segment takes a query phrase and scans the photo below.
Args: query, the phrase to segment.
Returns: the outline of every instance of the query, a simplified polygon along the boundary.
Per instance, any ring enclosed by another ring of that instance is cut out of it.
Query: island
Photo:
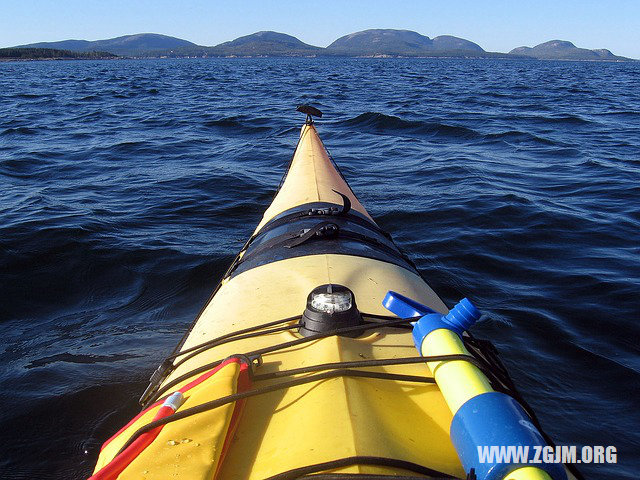
[[[436,37],[432,39],[413,31],[388,29],[370,29],[343,36],[331,43],[326,49],[327,53],[348,56],[438,56],[446,55],[457,56],[481,56],[487,52],[478,45],[468,40],[448,35]]]
[[[531,47],[524,46],[513,49],[508,53],[520,56],[525,56],[543,60],[562,60],[585,61],[631,61],[632,59],[615,55],[610,51],[606,49],[597,49],[591,50],[577,47],[572,43],[568,41],[558,40],[553,40]]]
[[[14,48],[38,48],[57,49],[78,52],[103,51],[120,56],[141,57],[149,57],[158,56],[172,49],[184,47],[197,47],[196,43],[174,37],[159,34],[149,33],[139,33],[141,34],[127,35],[109,39],[93,41],[81,40],[67,40],[52,42],[42,42],[24,45],[20,45]]]
[[[466,39],[450,35],[442,35],[431,38],[414,31],[394,29],[370,29],[344,35],[325,47],[310,45],[291,35],[272,31],[262,31],[247,35],[213,46],[204,46],[179,38],[153,33],[143,33],[96,41],[78,40],[66,40],[54,42],[42,42],[18,46],[10,48],[12,58],[6,51],[1,58],[24,59],[64,58],[108,58],[107,55],[129,58],[149,58],[226,57],[435,57],[540,60],[607,61],[636,61],[632,59],[615,55],[607,49],[597,49],[591,50],[577,47],[569,41],[554,40],[531,47],[518,47],[507,53],[485,51],[479,44]],[[18,49],[24,52],[15,53]]]
[[[47,48],[0,48],[0,61],[27,60],[82,60],[111,59],[118,58],[118,56],[108,52],[98,51],[79,52],[75,51]]]

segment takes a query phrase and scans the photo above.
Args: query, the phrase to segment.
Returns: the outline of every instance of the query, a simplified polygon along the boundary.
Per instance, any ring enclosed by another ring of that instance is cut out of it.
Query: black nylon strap
[[[427,476],[427,479],[436,480],[449,480],[457,478],[421,465],[408,461],[383,457],[369,456],[354,456],[315,464],[290,470],[267,478],[264,480],[291,480],[298,479],[305,475],[332,469],[356,465],[363,465],[382,466],[402,469]]]
[[[298,237],[288,241],[283,245],[287,248],[292,248],[302,244],[314,237],[323,238],[331,238],[337,236],[340,228],[335,223],[327,222],[322,222],[304,232],[301,232]]]
[[[372,222],[349,211],[340,211],[338,205],[324,208],[311,208],[301,211],[285,215],[272,220],[267,223],[257,232],[252,237],[253,240],[259,236],[275,228],[292,222],[299,219],[318,217],[324,217],[328,219],[332,217],[339,217],[344,219],[351,223],[356,224],[380,234],[390,239],[390,235]]]
[[[329,222],[321,222],[310,228],[295,232],[288,232],[273,238],[251,249],[237,262],[236,267],[242,263],[258,255],[263,252],[272,248],[282,247],[291,248],[301,245],[309,241],[327,238],[340,238],[354,240],[369,245],[390,255],[406,262],[413,267],[402,254],[400,251],[375,238],[355,232],[349,230],[341,229],[335,223]]]
[[[346,473],[341,474],[339,473],[332,473],[326,474],[321,473],[317,474],[312,474],[299,477],[302,480],[441,480],[441,478],[420,476],[415,476],[413,475],[409,476],[400,474],[394,475],[361,474],[357,473],[352,474]]]

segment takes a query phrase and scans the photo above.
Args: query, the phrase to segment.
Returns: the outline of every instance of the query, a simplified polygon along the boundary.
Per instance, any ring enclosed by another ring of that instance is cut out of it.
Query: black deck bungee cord
[[[135,431],[119,451],[116,456],[123,452],[139,436],[155,428],[166,424],[229,404],[243,399],[305,384],[340,377],[353,377],[396,380],[394,381],[408,381],[422,383],[435,384],[435,379],[427,377],[393,374],[382,372],[374,372],[344,369],[336,369],[306,377],[301,377],[254,389],[225,396],[184,410],[178,411],[166,417],[149,423]]]
[[[149,404],[149,399],[159,386],[175,368],[183,362],[182,360],[175,363],[171,362],[180,356],[197,351],[200,353],[206,349],[221,345],[236,340],[238,335],[254,332],[266,328],[299,319],[301,315],[295,316],[261,324],[232,332],[223,335],[181,351],[172,353],[162,361],[150,378],[149,383],[139,400],[140,405],[145,406]],[[191,358],[196,355],[195,354],[189,357]]]
[[[252,378],[257,381],[266,380],[332,369],[358,367],[367,367],[386,366],[416,364],[431,362],[463,360],[473,364],[479,368],[483,365],[474,357],[460,354],[455,355],[438,355],[426,357],[404,357],[384,359],[379,359],[348,361],[319,364],[287,370],[281,370],[269,373],[259,374],[254,374]],[[435,380],[431,377],[423,377],[431,379],[430,384]]]
[[[452,477],[447,477],[419,476],[421,477],[393,474],[374,474],[352,473],[319,473],[317,474],[306,474],[303,476],[297,478],[301,480],[450,480]]]
[[[409,357],[413,360],[406,363],[420,363],[430,361],[463,360],[473,364],[482,371],[497,390],[508,390],[503,387],[503,382],[493,373],[491,364],[474,356],[462,355],[446,355],[442,356],[422,357]],[[180,376],[158,389],[144,405],[148,405],[154,402],[173,387],[197,374],[205,372],[221,364],[225,359],[221,359],[198,367]],[[242,354],[247,358],[256,358],[275,351],[335,335],[335,333],[328,332],[323,334],[318,334],[274,345]],[[333,367],[348,366],[356,362],[358,366],[373,366],[391,364],[382,359],[375,359],[351,362],[339,362],[323,365],[332,365]],[[343,333],[373,328],[377,326],[390,326],[381,322],[373,324],[362,325],[334,330]],[[316,366],[303,367],[299,370],[315,371],[322,369],[322,365]],[[275,372],[275,377],[286,376]],[[393,362],[394,359],[387,359]]]
[[[300,315],[289,317],[253,326],[232,332],[194,346],[176,353],[174,353],[168,356],[166,360],[173,360],[181,356],[195,351],[207,346],[215,346],[214,343],[225,340],[232,337],[255,331],[284,323],[287,323],[298,319],[302,316]]]
[[[291,325],[287,325],[267,330],[262,330],[258,331],[235,336],[217,342],[213,342],[198,349],[176,362],[173,366],[172,370],[174,370],[187,361],[193,358],[199,354],[214,347],[234,341],[276,333],[289,330],[300,327],[300,324],[295,324]]]
[[[431,377],[356,370],[351,370],[347,367],[368,367],[448,361],[466,361],[475,365],[479,368],[484,369],[482,362],[472,356],[459,354],[426,356],[339,362],[323,364],[282,371],[256,375],[251,371],[253,354],[237,354],[227,358],[241,358],[249,367],[249,373],[253,381],[259,381],[325,370],[330,370],[323,373],[306,377],[300,377],[247,391],[233,394],[180,411],[162,419],[152,422],[138,429],[121,449],[119,454],[140,435],[152,429],[165,424],[228,404],[242,399],[259,395],[304,384],[342,376],[367,378],[435,384],[435,379]],[[215,363],[221,364],[224,360]]]
[[[289,322],[300,319],[301,315],[294,316],[257,325],[229,333],[186,349],[168,356],[166,360],[173,360],[185,354],[208,347],[219,346],[218,342],[229,339],[238,335],[252,332],[280,324]],[[360,316],[382,320],[395,320],[399,318],[392,315],[386,315],[366,313],[360,313]],[[289,326],[286,328],[294,328],[301,325],[297,323]],[[265,331],[263,332],[255,332],[258,333],[272,333],[269,331]],[[395,327],[403,327],[406,325],[399,325]],[[412,328],[408,325],[405,326]]]
[[[316,478],[315,474],[307,477],[307,475],[326,470],[356,465],[362,465],[383,466],[397,468],[424,475],[427,475],[426,479],[422,476],[422,480],[457,480],[459,477],[454,477],[416,463],[404,460],[383,457],[369,456],[353,456],[326,462],[319,463],[303,467],[300,467],[268,477],[264,480],[293,480],[301,478]],[[386,476],[387,479],[410,479],[416,477]],[[368,478],[376,478],[374,475]]]
[[[249,357],[256,357],[276,351],[321,339],[345,333],[351,333],[361,331],[365,331],[374,328],[392,327],[393,326],[411,323],[410,319],[397,319],[384,322],[373,322],[365,324],[335,329],[328,332],[316,334],[286,342],[258,349],[244,354]],[[188,372],[169,382],[158,390],[145,401],[145,405],[152,403],[160,397],[164,393],[174,386],[190,378],[199,373],[202,373],[215,367],[220,364],[223,360],[219,360],[201,366]]]
[[[347,473],[319,473],[317,474],[306,474],[303,476],[297,478],[301,480],[450,480],[452,477],[446,477],[420,476],[420,477],[404,475],[397,475],[389,474],[385,475],[377,474],[369,474],[355,473],[351,474]]]
[[[300,319],[301,315],[294,316],[261,324],[235,331],[207,341],[184,350],[170,355],[166,358],[151,376],[149,384],[138,401],[143,407],[150,403],[149,399],[154,392],[170,373],[187,360],[213,347],[218,346],[237,340],[255,337],[265,334],[271,333],[275,333],[299,327],[298,323],[278,329],[260,331],[264,328],[270,327]],[[376,314],[361,313],[361,316],[383,320],[394,320],[398,317]],[[170,362],[185,354],[192,354],[187,357],[175,363]],[[403,325],[398,325],[397,328],[406,327]],[[406,326],[410,328],[410,324]]]

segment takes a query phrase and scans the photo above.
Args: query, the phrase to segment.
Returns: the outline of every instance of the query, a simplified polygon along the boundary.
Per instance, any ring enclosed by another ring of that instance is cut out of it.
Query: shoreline
[[[248,56],[232,55],[227,56],[174,56],[114,57],[82,58],[72,57],[30,58],[22,58],[18,57],[10,58],[0,58],[0,63],[7,62],[68,61],[96,61],[107,60],[111,61],[120,60],[177,60],[200,59],[290,59],[297,58],[304,59],[378,59],[382,60],[391,59],[417,59],[422,60],[429,59],[434,60],[439,59],[452,60],[504,60],[509,61],[516,60],[537,62],[541,61],[570,62],[597,63],[635,63],[640,61],[636,59],[618,60],[603,59],[599,60],[593,59],[544,59],[522,56],[512,56],[514,57],[500,56],[493,57],[487,56],[404,56],[382,55],[343,56],[339,55],[252,55]]]

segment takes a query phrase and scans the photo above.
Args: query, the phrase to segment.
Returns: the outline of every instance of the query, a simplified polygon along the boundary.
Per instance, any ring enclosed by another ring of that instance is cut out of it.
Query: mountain
[[[554,40],[532,47],[519,47],[506,54],[485,51],[477,44],[465,39],[448,35],[437,36],[432,39],[413,31],[390,29],[372,29],[344,35],[325,48],[309,45],[292,36],[272,31],[261,31],[213,46],[201,46],[186,40],[159,34],[145,33],[95,41],[73,40],[33,43],[12,48],[53,49],[77,52],[100,52],[132,57],[184,57],[197,56],[201,57],[254,56],[345,56],[349,57],[374,56],[505,58],[610,61],[630,61],[631,59],[617,56],[604,49],[591,50],[579,48],[567,41]]]
[[[94,41],[78,40],[67,40],[55,42],[43,42],[19,46],[16,48],[46,48],[68,50],[80,52],[97,51],[106,51],[117,55],[130,56],[145,56],[151,53],[169,50],[184,47],[196,47],[197,45],[189,41],[164,35],[149,33],[128,35],[110,39]]]
[[[591,50],[577,47],[569,41],[553,40],[538,45],[532,48],[524,46],[513,49],[508,54],[522,55],[539,59],[556,60],[572,60],[595,61],[627,61],[632,60],[625,57],[616,56],[606,49],[601,49]]]
[[[316,54],[324,49],[307,44],[292,36],[285,34],[272,31],[261,31],[253,34],[241,37],[209,48],[209,54],[215,55],[232,56],[289,56],[312,55]]]
[[[434,37],[432,45],[434,49],[438,50],[461,51],[466,51],[485,52],[480,46],[475,43],[458,37],[446,35]]]
[[[326,50],[352,55],[417,55],[429,49],[433,43],[431,39],[416,32],[405,30],[377,29],[372,29],[363,31],[352,33],[339,38],[328,46]]]
[[[456,56],[464,56],[468,55],[475,56],[487,53],[479,45],[464,39],[447,35],[430,38],[413,31],[389,29],[371,29],[346,35],[338,39],[327,47],[327,53],[340,54],[350,56],[373,56],[378,55],[401,56],[443,56],[449,54]]]

